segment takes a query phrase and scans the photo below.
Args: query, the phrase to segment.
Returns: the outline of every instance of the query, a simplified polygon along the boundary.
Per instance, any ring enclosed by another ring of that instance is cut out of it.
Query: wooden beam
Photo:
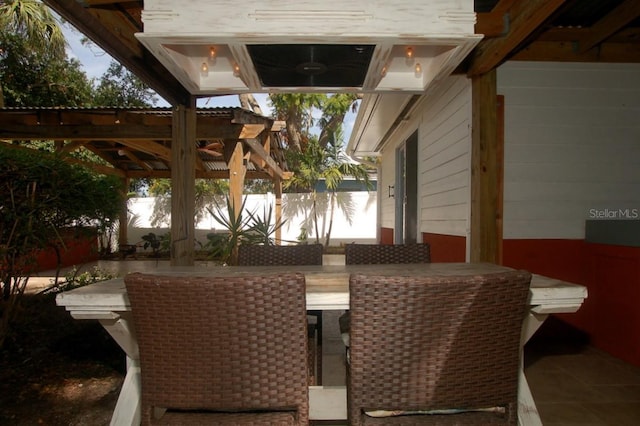
[[[254,139],[258,137],[258,136],[266,127],[262,124],[244,124],[238,138],[239,139]]]
[[[604,43],[599,45],[598,49],[592,49],[583,53],[578,53],[575,47],[575,43],[569,42],[534,42],[509,59],[511,60],[524,61],[542,61],[565,62],[594,62],[617,63],[640,63],[640,44],[626,43]]]
[[[274,175],[282,179],[286,179],[284,172],[278,165],[264,148],[257,140],[253,139],[248,139],[244,141],[255,154],[259,157],[261,161],[264,161],[270,170],[272,170]]]
[[[470,262],[490,262],[495,263],[499,261],[498,240],[499,235],[498,228],[499,219],[498,194],[498,179],[499,173],[497,161],[498,156],[496,70],[472,78],[472,133],[471,166],[471,227]]]
[[[192,266],[194,262],[194,252],[195,230],[194,218],[195,210],[195,162],[196,152],[195,147],[196,119],[195,98],[187,105],[180,105],[173,108],[173,135],[171,155],[171,266]]]
[[[482,43],[473,51],[468,73],[469,77],[483,74],[495,68],[505,61],[510,53],[535,30],[554,12],[566,1],[564,0],[529,0],[517,2],[510,10],[511,22],[508,34],[502,37],[493,38]]]
[[[512,6],[515,0],[500,0],[493,8],[490,12],[477,13],[476,15],[475,34],[483,34],[487,38],[502,36],[507,34],[510,24],[510,19],[509,10]]]
[[[126,34],[132,42],[124,42],[122,38],[116,38],[120,27],[119,23],[109,22],[112,27],[106,27],[104,23],[79,1],[75,0],[44,0],[42,1],[59,15],[71,23],[80,31],[149,85],[162,97],[172,104],[188,104],[191,96],[181,83],[163,67],[155,57],[147,52],[132,34]],[[124,19],[119,21],[122,27],[126,28],[130,25]],[[135,44],[135,48],[131,47]]]
[[[92,140],[109,140],[132,139],[145,140],[151,139],[160,140],[172,140],[171,123],[160,125],[136,124],[114,124],[104,125],[82,124],[33,124],[12,124],[1,124],[0,129],[0,139],[35,140]],[[245,129],[245,126],[259,126],[255,125],[227,124],[207,125],[197,128],[196,139],[240,139],[243,133],[249,136],[256,134],[256,128],[250,127]]]
[[[37,125],[8,124],[0,126],[0,138],[7,139],[30,140],[82,140],[95,139],[99,140],[140,139],[156,139],[171,140],[171,126],[121,125],[105,125],[99,126],[87,124],[88,125],[77,125],[43,124]]]
[[[164,178],[171,179],[171,170],[152,170],[146,171],[142,170],[124,171],[117,169],[113,169],[123,175],[125,175],[130,178]],[[196,170],[195,173],[196,178],[200,179],[229,179],[229,170]],[[263,171],[253,171],[247,170],[245,177],[245,179],[267,179],[271,180],[273,178],[269,174]],[[285,175],[289,175],[287,172]]]
[[[142,141],[131,140],[128,139],[119,141],[122,145],[130,147],[138,151],[142,151],[157,157],[170,163],[172,159],[172,149],[161,144],[156,142]]]
[[[626,0],[599,21],[593,26],[589,37],[579,42],[578,53],[583,53],[591,49],[605,40],[631,22],[640,16],[640,1],[636,0]]]

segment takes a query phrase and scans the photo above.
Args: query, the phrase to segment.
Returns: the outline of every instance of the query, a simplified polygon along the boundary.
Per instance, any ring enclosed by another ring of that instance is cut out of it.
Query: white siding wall
[[[419,149],[419,230],[425,232],[461,236],[467,236],[469,226],[470,204],[470,166],[471,144],[471,81],[463,76],[450,77],[440,96],[428,102],[422,116],[422,122],[419,129],[420,140]]]
[[[584,222],[592,217],[593,212],[608,209],[632,209],[640,207],[640,64],[581,64],[509,62],[498,69],[498,93],[505,97],[504,238],[555,238],[584,239]]]
[[[395,212],[395,202],[394,198],[389,197],[389,186],[395,186],[395,180],[396,167],[395,158],[395,150],[400,142],[395,142],[388,145],[383,152],[380,165],[378,172],[378,194],[380,218],[379,219],[380,226],[386,228],[394,228]]]
[[[418,186],[419,232],[425,232],[461,236],[466,236],[469,224],[471,123],[471,89],[470,80],[463,76],[454,76],[447,79],[435,94],[421,103],[412,114],[412,118],[394,135],[393,140],[384,149],[379,177],[381,210],[381,226],[394,228],[394,200],[386,196],[387,185],[393,185],[395,173],[395,150],[418,128]]]

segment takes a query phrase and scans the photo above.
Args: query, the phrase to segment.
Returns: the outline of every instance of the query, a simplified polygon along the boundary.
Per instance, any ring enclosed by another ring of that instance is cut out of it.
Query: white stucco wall
[[[585,220],[607,209],[615,211],[640,208],[640,64],[610,64],[509,62],[498,69],[498,93],[505,96],[505,109],[504,238],[551,238],[584,239]]]
[[[371,192],[338,192],[338,207],[335,212],[331,234],[331,246],[354,242],[376,242],[376,203],[377,197],[375,191]],[[164,214],[165,219],[161,224],[153,223],[153,214],[168,204],[159,202],[155,197],[130,199],[128,204],[130,223],[128,230],[129,243],[134,244],[142,241],[142,236],[150,232],[160,235],[169,232],[170,224],[170,214]],[[311,203],[308,194],[283,194],[282,213],[285,223],[282,228],[282,239],[286,241],[295,242],[304,226],[306,213]],[[275,216],[275,196],[271,194],[252,194],[247,196],[245,208],[263,218],[271,205]],[[205,243],[207,234],[215,231],[224,232],[224,227],[220,224],[209,214],[205,214],[196,224],[196,240]],[[322,224],[324,219],[328,221],[329,214],[324,214],[321,218],[319,231],[322,236],[328,227],[327,221],[323,232]],[[322,208],[326,207],[326,194],[319,194],[319,204]],[[315,233],[313,228],[308,228],[309,241],[315,241]],[[220,199],[220,207],[224,206],[225,201]],[[216,211],[212,203],[210,208]],[[130,219],[135,214],[135,220]]]

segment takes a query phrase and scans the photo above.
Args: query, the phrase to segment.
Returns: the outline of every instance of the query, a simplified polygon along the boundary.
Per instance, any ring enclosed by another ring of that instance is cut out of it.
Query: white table
[[[307,286],[307,309],[312,310],[343,310],[349,308],[348,280],[350,274],[356,272],[399,275],[403,274],[422,275],[466,275],[504,271],[508,268],[491,264],[451,263],[434,263],[413,265],[342,265],[275,267],[159,267],[152,273],[178,275],[219,276],[270,272],[297,271],[305,274]],[[138,425],[140,421],[140,374],[137,342],[132,325],[129,301],[127,296],[123,278],[117,278],[62,293],[57,296],[57,304],[66,308],[75,319],[97,319],[125,352],[127,357],[127,372],[110,425]],[[531,282],[530,310],[523,327],[522,346],[526,343],[551,313],[568,313],[577,311],[587,296],[587,289],[583,286],[541,276],[534,275]],[[345,386],[330,387],[314,386],[310,388],[310,417],[315,420],[334,419],[347,419]],[[521,367],[519,390],[519,420],[521,425],[542,425],[541,421],[522,368]]]

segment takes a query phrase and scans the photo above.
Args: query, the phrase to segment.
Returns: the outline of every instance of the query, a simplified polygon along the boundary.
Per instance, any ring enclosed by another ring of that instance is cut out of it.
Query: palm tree
[[[319,181],[324,179],[329,197],[328,207],[329,213],[329,225],[323,228],[324,245],[329,246],[335,208],[337,201],[337,192],[342,181],[348,176],[352,176],[357,180],[365,183],[369,189],[370,184],[367,167],[362,164],[354,163],[343,150],[343,135],[340,125],[336,130],[330,133],[327,139],[327,144],[323,147],[315,136],[311,138],[304,152],[290,152],[293,167],[296,171],[291,179],[284,181],[284,189],[294,188],[307,190],[311,193],[312,201],[311,211],[315,228],[316,242],[320,243],[320,236],[318,214],[319,206],[316,186]]]
[[[0,3],[0,34],[16,34],[21,36],[26,40],[26,44],[32,51],[46,51],[64,57],[65,53],[66,41],[58,22],[47,6],[38,0],[5,0]],[[0,87],[0,107],[4,107],[4,96],[1,84]],[[2,45],[0,45],[0,58],[2,54]]]

